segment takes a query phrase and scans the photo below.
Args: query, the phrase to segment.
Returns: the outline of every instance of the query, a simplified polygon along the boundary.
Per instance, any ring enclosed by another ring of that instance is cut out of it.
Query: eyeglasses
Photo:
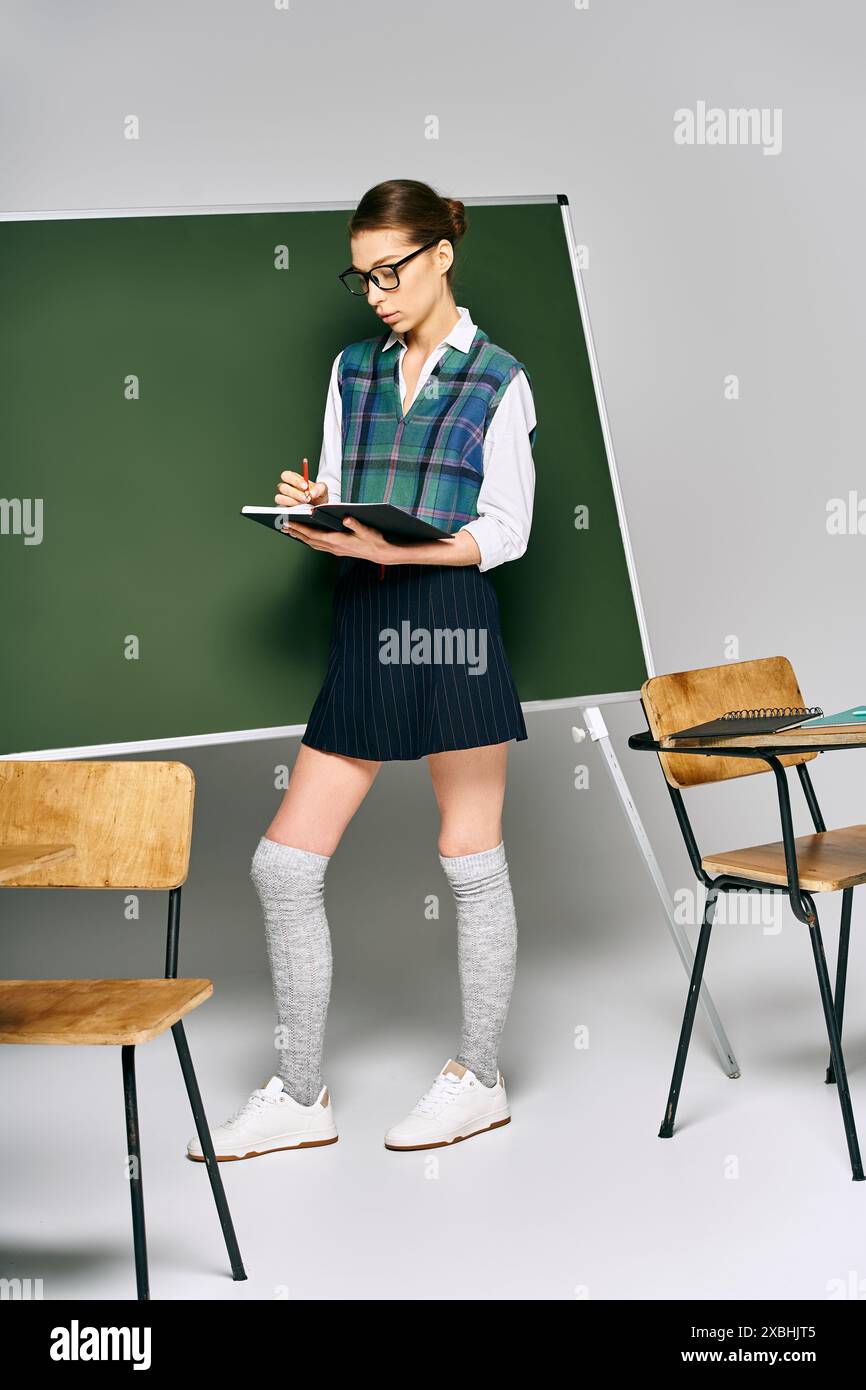
[[[393,290],[399,286],[398,268],[416,256],[436,245],[442,238],[437,237],[393,264],[378,266],[367,273],[356,270],[351,267],[339,274],[339,278],[350,292],[355,295],[368,295],[368,283],[371,279],[378,288],[385,290]]]

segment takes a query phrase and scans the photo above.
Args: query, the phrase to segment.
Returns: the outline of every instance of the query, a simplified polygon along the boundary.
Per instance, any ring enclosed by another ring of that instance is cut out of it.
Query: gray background
[[[791,657],[806,700],[832,711],[866,699],[861,646],[864,536],[826,534],[826,502],[861,487],[863,19],[851,3],[594,3],[354,4],[61,4],[0,6],[3,89],[0,202],[4,211],[355,200],[382,178],[417,177],[456,197],[568,193],[577,238],[590,252],[584,278],[657,671],[781,653]],[[530,713],[528,742],[513,746],[504,831],[520,926],[520,970],[501,1052],[514,1123],[434,1156],[387,1153],[381,1141],[457,1047],[459,1014],[453,912],[436,854],[437,819],[426,764],[387,764],[329,867],[327,899],[336,967],[324,1064],[342,1140],[332,1147],[222,1166],[250,1281],[231,1284],[204,1172],[182,1156],[192,1125],[170,1038],[138,1051],[153,1296],[233,1298],[733,1298],[862,1296],[865,1184],[852,1184],[835,1090],[823,1085],[826,1044],[809,942],[788,909],[775,933],[750,924],[719,926],[710,949],[707,978],[744,1072],[728,1081],[699,1019],[673,1141],[657,1140],[686,988],[660,909],[596,750],[572,742],[573,711]],[[115,1050],[13,1048],[4,1057],[0,1274],[44,1279],[45,1296],[133,1296],[119,1057]],[[273,769],[293,762],[297,740],[182,751],[198,780],[193,859],[184,898],[180,973],[212,977],[216,995],[187,1024],[210,1122],[221,1120],[274,1069],[270,983],[248,860],[279,799]],[[8,891],[2,897],[5,976],[161,974],[164,899],[143,896],[141,922],[124,921],[121,894]],[[644,722],[636,704],[607,712],[611,734],[672,891],[694,887],[658,767],[624,743]],[[774,786],[765,777],[692,792],[689,802],[704,851],[778,838]],[[674,110],[707,106],[782,109],[782,152],[765,156],[758,145],[676,146]],[[856,894],[845,1032],[854,1106],[864,1138],[866,1047],[859,933],[864,913]],[[821,758],[812,772],[829,826],[863,818],[861,754]],[[840,899],[819,897],[832,970]],[[591,589],[539,598],[562,606],[594,601]],[[122,138],[127,114],[141,117],[141,140]],[[423,916],[428,894],[441,895],[440,921]],[[740,377],[740,400],[723,398],[728,373]],[[796,831],[812,829],[795,788]],[[577,764],[589,765],[589,789],[572,786]],[[543,276],[530,248],[519,272]],[[424,138],[429,115],[440,119],[439,139]]]

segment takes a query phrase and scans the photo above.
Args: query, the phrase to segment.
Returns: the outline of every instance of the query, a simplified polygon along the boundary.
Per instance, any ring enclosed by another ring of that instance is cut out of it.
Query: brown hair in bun
[[[368,190],[363,196],[348,223],[350,237],[361,231],[394,228],[409,241],[417,241],[420,246],[435,240],[448,239],[455,248],[468,229],[464,203],[458,199],[441,196],[425,182],[407,179],[385,181]],[[455,262],[446,273],[447,283],[451,289]]]

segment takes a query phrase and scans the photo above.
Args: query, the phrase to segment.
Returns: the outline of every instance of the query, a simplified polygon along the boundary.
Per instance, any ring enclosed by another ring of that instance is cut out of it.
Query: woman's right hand
[[[304,482],[303,474],[286,469],[281,473],[275,497],[275,505],[291,506],[304,503],[317,504],[328,503],[328,491],[327,484],[310,480],[307,486]]]

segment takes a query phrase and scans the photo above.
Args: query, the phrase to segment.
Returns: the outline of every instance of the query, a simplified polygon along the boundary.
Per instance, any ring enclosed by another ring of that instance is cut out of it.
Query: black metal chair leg
[[[843,890],[842,899],[839,942],[837,961],[835,998],[835,1010],[838,1030],[841,1038],[847,970],[850,927],[853,898],[853,886]],[[825,1080],[827,1084],[834,1084],[835,1078],[831,1057],[826,1073]]]
[[[182,1022],[178,1021],[171,1029],[173,1035],[209,1177],[226,1245],[234,1280],[245,1280],[247,1276],[243,1265],[210,1134]]]
[[[134,1045],[121,1045],[127,1139],[127,1147],[132,1215],[137,1295],[139,1300],[149,1300],[149,1290],[145,1224],[135,1072]]]
[[[679,1095],[695,1014],[700,992],[701,982],[716,902],[719,890],[711,888],[708,893],[701,929],[697,946],[686,1005],[665,1115],[657,1137],[672,1137]]]
[[[852,1178],[856,1181],[863,1180],[864,1176],[849,1090],[836,1014],[817,915],[810,899],[810,904],[815,918],[809,928],[830,1045],[832,1065],[836,1079],[852,1171]],[[804,893],[804,899],[810,896]]]

